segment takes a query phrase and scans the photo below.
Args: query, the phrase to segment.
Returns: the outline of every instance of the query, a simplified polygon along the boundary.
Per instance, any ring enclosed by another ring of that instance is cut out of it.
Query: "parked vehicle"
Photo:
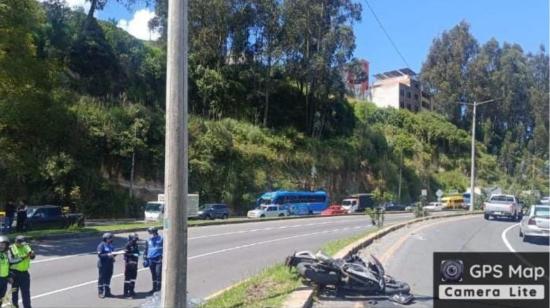
[[[516,197],[512,195],[496,194],[490,196],[488,201],[484,203],[484,218],[488,220],[492,217],[495,218],[508,218],[514,221],[518,221],[523,217],[522,209]]]
[[[289,216],[289,213],[286,207],[281,206],[277,205],[262,205],[257,208],[248,212],[246,217],[253,218],[276,217],[280,217]]]
[[[268,206],[273,205],[278,206],[287,210],[290,215],[308,215],[319,214],[328,207],[329,201],[327,193],[323,191],[312,192],[298,191],[294,192],[288,191],[275,191],[273,192],[264,193],[257,201],[257,207],[262,206]]]
[[[50,228],[66,228],[72,225],[84,226],[85,223],[83,215],[78,213],[70,214],[63,214],[61,206],[47,205],[42,205],[40,206],[31,206],[27,207],[27,215],[26,226],[27,230],[32,230]]]
[[[528,242],[531,238],[538,237],[550,237],[550,205],[532,205],[526,215],[522,220],[520,226],[519,236],[522,237],[524,242]]]
[[[548,196],[544,196],[546,197],[543,197],[540,201],[541,204],[550,204],[550,197]]]
[[[443,204],[440,202],[430,202],[429,205],[422,207],[426,210],[431,211],[442,211],[443,207]]]
[[[227,219],[229,216],[230,212],[228,206],[225,204],[206,204],[199,207],[197,218],[202,219],[214,219],[218,218],[223,219]]]
[[[388,202],[383,205],[384,210],[387,211],[404,211],[406,207],[404,204],[399,204],[391,202]]]
[[[334,259],[319,252],[315,255],[307,251],[302,251],[290,256],[286,259],[285,264],[290,267],[295,267],[299,275],[304,278],[306,283],[310,284],[316,287],[321,291],[329,288],[334,288],[337,294],[344,295],[349,294],[354,295],[359,294],[362,296],[383,297],[401,304],[408,304],[412,302],[413,296],[410,292],[410,287],[407,283],[395,280],[392,276],[386,275],[381,262],[373,256],[366,262],[357,255],[353,255],[344,259]]]
[[[343,199],[342,203],[342,207],[350,213],[359,212],[363,212],[367,208],[374,208],[374,201],[373,194],[363,193],[359,194],[354,194],[347,197]]]
[[[464,197],[462,196],[446,196],[448,197],[444,197],[440,200],[443,205],[443,209],[460,209],[465,207]]]
[[[144,214],[145,220],[152,221],[159,221],[163,220],[165,211],[165,205],[164,194],[159,194],[156,201],[151,201],[146,203]],[[188,194],[187,210],[188,218],[195,218],[198,216],[199,196],[198,194]]]
[[[321,212],[322,217],[323,216],[326,216],[343,215],[348,213],[349,212],[340,205],[332,205],[328,207],[328,208]]]

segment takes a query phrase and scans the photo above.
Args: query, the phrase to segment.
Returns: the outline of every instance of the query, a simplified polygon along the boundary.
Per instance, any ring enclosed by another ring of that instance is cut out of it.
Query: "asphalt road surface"
[[[278,221],[198,227],[189,228],[188,277],[189,297],[201,299],[259,272],[266,267],[283,261],[286,256],[297,250],[316,250],[329,241],[344,238],[363,232],[372,227],[368,218],[364,216],[341,216],[322,218],[284,220]],[[31,290],[33,307],[139,307],[146,299],[147,293],[151,288],[151,277],[149,271],[140,267],[136,287],[137,299],[124,299],[119,295],[122,294],[124,262],[121,256],[117,257],[111,288],[115,298],[101,299],[97,298],[97,257],[94,252],[101,239],[88,238],[48,241],[32,243],[37,256],[31,266]],[[386,214],[386,224],[412,219],[412,214]],[[126,235],[120,234],[114,241],[115,248],[122,248],[126,240]],[[142,231],[140,238],[144,239],[148,236]]]
[[[368,301],[358,298],[339,299],[328,296],[315,307],[432,307],[432,274],[433,252],[549,252],[549,243],[547,239],[540,239],[530,242],[524,242],[519,236],[519,227],[517,222],[491,220],[487,221],[480,215],[456,218],[436,220],[420,223],[391,233],[374,244],[361,251],[361,256],[366,257],[371,254],[377,256],[381,261],[386,269],[386,273],[398,279],[409,283],[416,300],[414,304],[409,306],[401,306],[382,299]]]

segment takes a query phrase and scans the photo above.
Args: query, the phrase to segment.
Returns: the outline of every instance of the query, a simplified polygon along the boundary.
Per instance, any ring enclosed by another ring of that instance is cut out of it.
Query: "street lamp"
[[[472,128],[471,137],[471,166],[470,187],[470,202],[469,211],[473,211],[474,207],[475,197],[475,138],[476,116],[476,112],[477,106],[496,101],[495,99],[491,99],[486,101],[478,102],[474,101],[473,103],[468,103],[460,102],[463,104],[473,106]]]

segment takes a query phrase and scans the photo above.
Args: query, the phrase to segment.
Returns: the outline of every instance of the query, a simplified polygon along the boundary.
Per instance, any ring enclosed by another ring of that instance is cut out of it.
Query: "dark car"
[[[228,218],[230,214],[228,206],[225,204],[205,204],[200,207],[198,213],[198,218],[201,219],[214,219],[218,218],[222,219],[226,219]]]
[[[406,207],[404,204],[399,204],[391,202],[387,203],[384,206],[385,211],[404,211]]]
[[[26,225],[27,229],[63,228],[67,228],[73,225],[84,226],[84,218],[82,214],[63,214],[62,207],[51,205],[44,205],[42,206],[31,206],[27,207],[27,216]]]

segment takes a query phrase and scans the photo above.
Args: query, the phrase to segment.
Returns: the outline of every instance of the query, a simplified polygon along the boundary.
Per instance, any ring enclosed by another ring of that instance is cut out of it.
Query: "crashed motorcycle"
[[[395,280],[392,276],[386,275],[383,266],[377,258],[371,255],[369,260],[366,262],[357,255],[352,255],[343,259],[334,259],[320,252],[315,255],[308,251],[302,251],[287,257],[285,264],[290,268],[296,268],[297,273],[303,278],[305,283],[315,286],[320,290],[324,290],[328,287],[333,287],[338,295],[348,294],[355,294],[367,297],[374,297],[378,298],[382,297],[401,304],[408,304],[412,302],[414,298],[407,283]]]

